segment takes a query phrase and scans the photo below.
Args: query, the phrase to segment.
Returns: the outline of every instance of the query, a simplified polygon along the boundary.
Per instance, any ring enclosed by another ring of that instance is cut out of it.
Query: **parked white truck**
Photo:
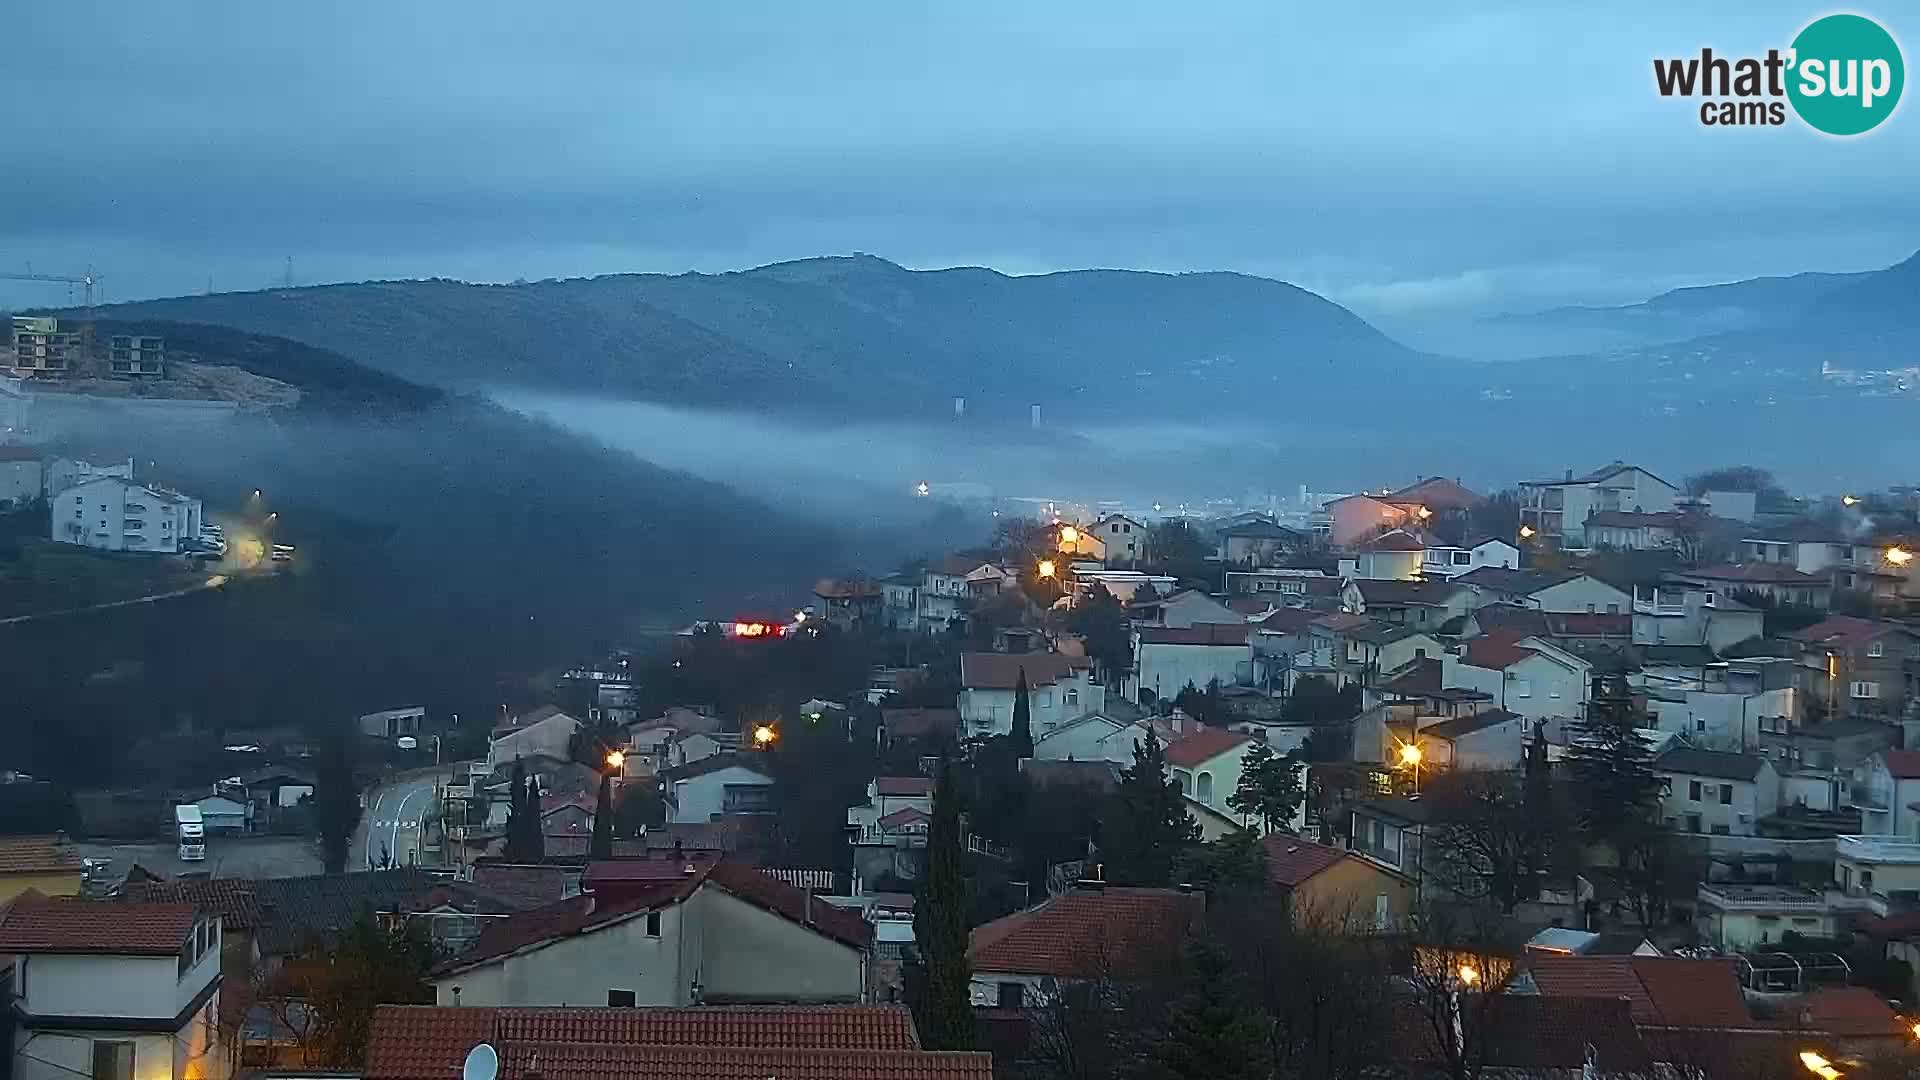
[[[196,805],[177,805],[174,809],[178,846],[178,856],[183,861],[199,861],[205,859],[205,827],[201,809]]]

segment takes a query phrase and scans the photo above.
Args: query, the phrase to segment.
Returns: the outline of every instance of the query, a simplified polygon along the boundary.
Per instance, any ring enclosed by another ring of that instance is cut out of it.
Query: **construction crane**
[[[82,276],[74,276],[27,273],[0,273],[0,280],[31,281],[83,286],[83,306],[91,310],[95,302],[95,292],[98,279],[90,270]]]

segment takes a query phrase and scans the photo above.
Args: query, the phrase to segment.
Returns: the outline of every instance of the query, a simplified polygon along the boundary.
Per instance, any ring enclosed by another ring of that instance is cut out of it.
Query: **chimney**
[[[1565,470],[1565,480],[1570,482],[1573,478],[1573,471],[1570,467]]]

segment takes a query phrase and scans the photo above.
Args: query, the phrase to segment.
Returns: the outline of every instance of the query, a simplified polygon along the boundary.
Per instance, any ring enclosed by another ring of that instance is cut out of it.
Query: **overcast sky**
[[[1802,270],[1882,267],[1920,248],[1920,120],[1911,101],[1876,134],[1846,142],[1798,128],[1714,130],[1652,91],[1652,56],[1764,52],[1828,8],[1780,3],[1444,4],[1421,0],[1307,6],[1280,0],[1135,4],[1108,0],[918,4],[886,0],[662,0],[507,4],[472,0],[334,0],[318,3],[104,1],[10,4],[0,82],[0,271],[97,269],[110,299],[276,285],[291,254],[297,282],[439,276],[493,281],[625,271],[717,270],[860,249],[918,268],[978,263],[1017,273],[1088,266],[1240,270],[1285,278],[1376,315],[1404,315],[1630,300],[1672,285]],[[60,290],[0,282],[0,303],[62,303]],[[1890,29],[1920,42],[1920,16],[1888,9]]]

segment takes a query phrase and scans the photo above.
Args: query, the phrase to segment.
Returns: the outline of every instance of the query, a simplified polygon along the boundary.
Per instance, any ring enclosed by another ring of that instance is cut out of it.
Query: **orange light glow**
[[[608,768],[618,770],[623,767],[625,759],[625,755],[622,751],[616,750],[612,750],[606,756],[605,761]]]
[[[1077,529],[1070,525],[1068,526],[1063,526],[1060,531],[1060,539],[1063,543],[1070,544],[1076,543],[1080,535]]]
[[[754,743],[760,747],[767,747],[777,740],[778,736],[777,732],[773,726],[763,723],[755,728],[753,734]]]
[[[1056,572],[1056,568],[1055,563],[1051,560],[1042,560],[1038,565],[1038,573],[1041,578],[1050,579],[1054,577]]]
[[[1913,553],[1896,546],[1886,550],[1885,557],[1888,563],[1897,566],[1904,566],[1914,558]]]

